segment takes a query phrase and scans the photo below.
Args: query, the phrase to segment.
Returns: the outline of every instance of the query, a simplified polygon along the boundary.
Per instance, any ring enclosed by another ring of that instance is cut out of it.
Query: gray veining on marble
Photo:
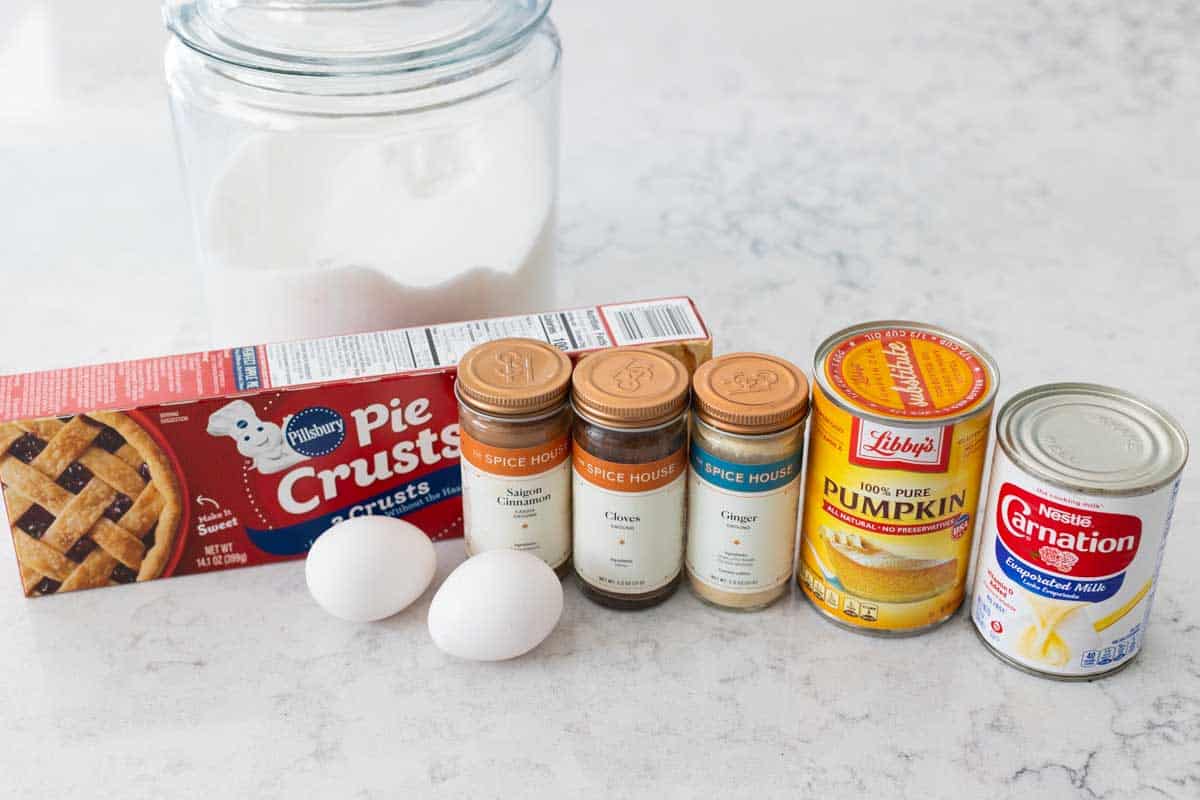
[[[688,292],[696,296],[722,350],[766,349],[805,363],[827,333],[867,317],[909,317],[941,323],[985,343],[1002,367],[1001,401],[1026,385],[1058,379],[1096,379],[1135,389],[1169,407],[1200,442],[1200,10],[1188,2],[696,3],[559,0],[555,13],[565,44],[560,262],[564,305]],[[663,607],[635,615],[593,607],[568,583],[563,624],[537,652],[515,662],[483,666],[452,661],[431,646],[423,622],[429,599],[387,622],[359,627],[327,617],[307,599],[301,565],[289,564],[28,602],[20,599],[10,546],[0,544],[0,737],[0,795],[152,797],[528,797],[560,792],[589,797],[1196,798],[1200,792],[1200,493],[1195,464],[1185,478],[1144,655],[1124,673],[1090,685],[1038,681],[1003,665],[983,650],[963,616],[925,637],[891,642],[852,636],[823,623],[797,594],[754,617],[715,612],[682,591]],[[25,302],[5,305],[3,371],[166,352],[200,345],[188,235],[161,78],[162,30],[152,3],[86,4],[64,0],[9,0],[0,9],[0,264]],[[102,298],[108,274],[125,274],[151,302],[135,329],[113,327]],[[32,344],[28,331],[53,313],[73,321]],[[441,576],[461,557],[459,542],[440,546]]]

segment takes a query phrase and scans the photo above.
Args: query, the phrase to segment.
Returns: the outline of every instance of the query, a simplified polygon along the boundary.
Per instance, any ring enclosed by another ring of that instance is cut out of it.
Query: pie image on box
[[[172,555],[180,527],[182,505],[178,477],[162,449],[142,426],[124,413],[98,412],[87,415],[0,424],[0,475],[24,590],[28,597],[158,578]]]
[[[828,563],[846,590],[863,598],[885,602],[912,602],[935,596],[949,589],[954,583],[957,572],[957,562],[954,558],[946,560],[911,558],[880,548],[857,534],[834,530],[823,526],[820,530]]]

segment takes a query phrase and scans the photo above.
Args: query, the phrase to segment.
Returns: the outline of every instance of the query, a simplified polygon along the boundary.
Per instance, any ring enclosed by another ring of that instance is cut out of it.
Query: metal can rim
[[[830,335],[818,346],[814,359],[814,384],[821,389],[821,394],[837,407],[856,417],[897,428],[927,428],[932,426],[947,427],[990,413],[993,408],[1000,381],[1000,374],[995,361],[989,352],[970,339],[951,332],[940,326],[908,320],[889,319],[864,322],[841,329]],[[977,405],[969,410],[951,417],[909,420],[881,414],[853,405],[831,387],[825,375],[824,362],[836,345],[848,337],[870,331],[894,327],[902,327],[934,334],[952,340],[970,350],[983,364],[991,379],[991,384],[987,392]]]
[[[1030,387],[1019,392],[1005,402],[997,414],[995,435],[997,443],[1011,461],[1024,472],[1053,486],[1086,495],[1104,497],[1134,497],[1152,494],[1172,484],[1178,479],[1186,465],[1191,449],[1185,430],[1177,419],[1163,408],[1132,392],[1108,385],[1088,382],[1054,382]],[[1083,482],[1073,482],[1056,476],[1026,454],[1017,450],[1008,435],[1007,423],[1022,405],[1033,398],[1066,391],[1094,393],[1100,396],[1116,397],[1143,407],[1159,418],[1165,430],[1178,439],[1181,445],[1180,459],[1167,476],[1152,482],[1126,489],[1111,489],[1089,485]]]

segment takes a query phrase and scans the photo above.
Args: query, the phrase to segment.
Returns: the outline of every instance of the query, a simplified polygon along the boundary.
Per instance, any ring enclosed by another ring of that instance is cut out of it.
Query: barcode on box
[[[629,345],[698,338],[705,335],[703,328],[689,300],[684,297],[665,300],[605,306],[601,308],[612,331],[616,345]]]

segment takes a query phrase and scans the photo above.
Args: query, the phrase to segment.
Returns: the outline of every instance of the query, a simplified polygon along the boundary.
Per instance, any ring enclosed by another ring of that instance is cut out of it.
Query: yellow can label
[[[977,415],[951,425],[939,425],[936,418],[950,416],[944,405],[961,407],[979,399],[978,375],[950,355],[937,363],[951,369],[931,378],[914,369],[919,379],[898,385],[878,347],[862,352],[859,362],[882,363],[879,382],[888,382],[893,395],[872,390],[871,381],[861,381],[859,395],[893,407],[893,415],[909,417],[904,425],[882,424],[877,416],[854,415],[835,404],[818,385],[814,389],[798,580],[808,598],[827,615],[854,627],[901,633],[943,621],[959,607],[964,595],[989,430],[991,407],[980,407]],[[965,392],[952,387],[961,379],[967,388]],[[992,377],[983,371],[984,386]]]

